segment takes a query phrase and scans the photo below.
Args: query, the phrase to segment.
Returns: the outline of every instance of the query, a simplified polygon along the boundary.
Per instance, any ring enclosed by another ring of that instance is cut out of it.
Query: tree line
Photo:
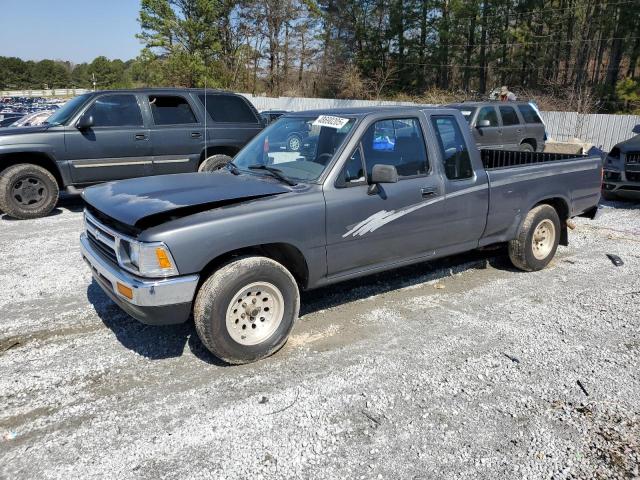
[[[640,23],[636,19],[640,0],[142,0],[139,14],[141,53],[136,59],[125,62],[99,57],[89,64],[71,65],[67,62],[22,62],[17,59],[0,59],[0,70],[11,74],[0,76],[0,84],[42,87],[42,83],[63,86],[91,87],[94,74],[100,87],[159,85],[218,87],[259,94],[318,96],[345,98],[394,98],[433,102],[451,98],[484,98],[493,89],[507,84],[517,94],[556,102],[555,108],[613,111],[631,111],[639,108],[640,87],[638,62],[640,55]]]

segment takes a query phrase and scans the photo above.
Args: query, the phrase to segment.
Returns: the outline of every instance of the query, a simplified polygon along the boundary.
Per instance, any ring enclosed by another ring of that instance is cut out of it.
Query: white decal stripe
[[[173,159],[159,160],[155,160],[152,162],[158,164],[163,163],[161,164],[168,163],[185,163],[190,161],[191,160],[187,158],[185,159]]]

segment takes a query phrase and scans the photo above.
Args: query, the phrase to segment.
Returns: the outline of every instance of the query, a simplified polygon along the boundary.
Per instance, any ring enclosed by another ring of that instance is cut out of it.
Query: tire
[[[0,210],[12,217],[19,219],[32,219],[46,216],[52,211],[58,201],[59,189],[56,179],[50,172],[39,166],[31,164],[19,164],[7,168],[0,173]]]
[[[202,342],[214,355],[230,364],[240,364],[253,362],[270,356],[285,344],[299,314],[300,296],[297,284],[293,276],[283,265],[269,258],[258,256],[247,256],[232,260],[213,273],[201,286],[195,300],[194,309],[194,319],[197,332]]]
[[[520,144],[520,151],[529,152],[534,152],[535,150],[533,146],[529,143],[525,141],[526,142],[524,142]]]
[[[224,154],[217,154],[207,158],[201,163],[198,169],[198,172],[213,172],[221,169],[225,167],[228,163],[232,161],[232,157]]]
[[[509,256],[513,265],[517,268],[526,271],[537,271],[545,268],[555,255],[561,234],[561,226],[559,217],[555,209],[549,205],[545,204],[533,208],[527,215],[515,239],[509,242]]]
[[[299,151],[302,147],[302,138],[298,135],[293,135],[289,136],[287,140],[287,150],[290,151],[294,152]]]

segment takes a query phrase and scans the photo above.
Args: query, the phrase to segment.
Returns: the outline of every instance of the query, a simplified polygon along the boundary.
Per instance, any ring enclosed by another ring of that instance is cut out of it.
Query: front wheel
[[[241,364],[255,361],[270,356],[284,345],[292,329],[299,312],[300,298],[297,283],[291,274],[283,265],[266,257],[254,256],[236,258],[224,265],[210,276],[202,285],[196,297],[194,308],[194,319],[197,332],[202,342],[214,355],[230,364]]]
[[[534,152],[535,150],[532,144],[531,144],[527,142],[524,142],[520,144],[520,151],[527,152]]]
[[[229,156],[224,154],[216,154],[204,160],[198,168],[198,172],[212,172],[220,170],[226,166],[233,159]]]
[[[538,271],[547,266],[555,254],[559,243],[561,228],[559,216],[554,208],[546,204],[533,208],[527,215],[515,239],[509,242],[509,256],[514,266],[525,271]]]
[[[19,164],[7,168],[0,173],[0,211],[4,211],[7,215],[19,219],[31,219],[45,216],[53,210],[58,200],[59,190],[55,177],[47,170],[39,166],[31,164]]]

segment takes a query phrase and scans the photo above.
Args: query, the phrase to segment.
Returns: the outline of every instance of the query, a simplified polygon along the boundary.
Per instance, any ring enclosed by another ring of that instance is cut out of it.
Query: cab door
[[[371,122],[349,153],[336,179],[327,183],[324,188],[327,222],[327,259],[329,276],[339,276],[372,268],[378,265],[432,256],[443,240],[443,203],[444,195],[441,177],[431,168],[424,139],[422,117],[390,117]],[[369,180],[373,166],[378,164],[392,165],[397,169],[399,182],[381,184],[372,190]]]
[[[75,184],[87,184],[150,175],[152,171],[152,162],[149,129],[145,127],[137,95],[131,93],[107,94],[98,97],[81,113],[93,117],[93,126],[80,131],[74,124],[65,128],[66,157],[69,162],[72,179]]]

